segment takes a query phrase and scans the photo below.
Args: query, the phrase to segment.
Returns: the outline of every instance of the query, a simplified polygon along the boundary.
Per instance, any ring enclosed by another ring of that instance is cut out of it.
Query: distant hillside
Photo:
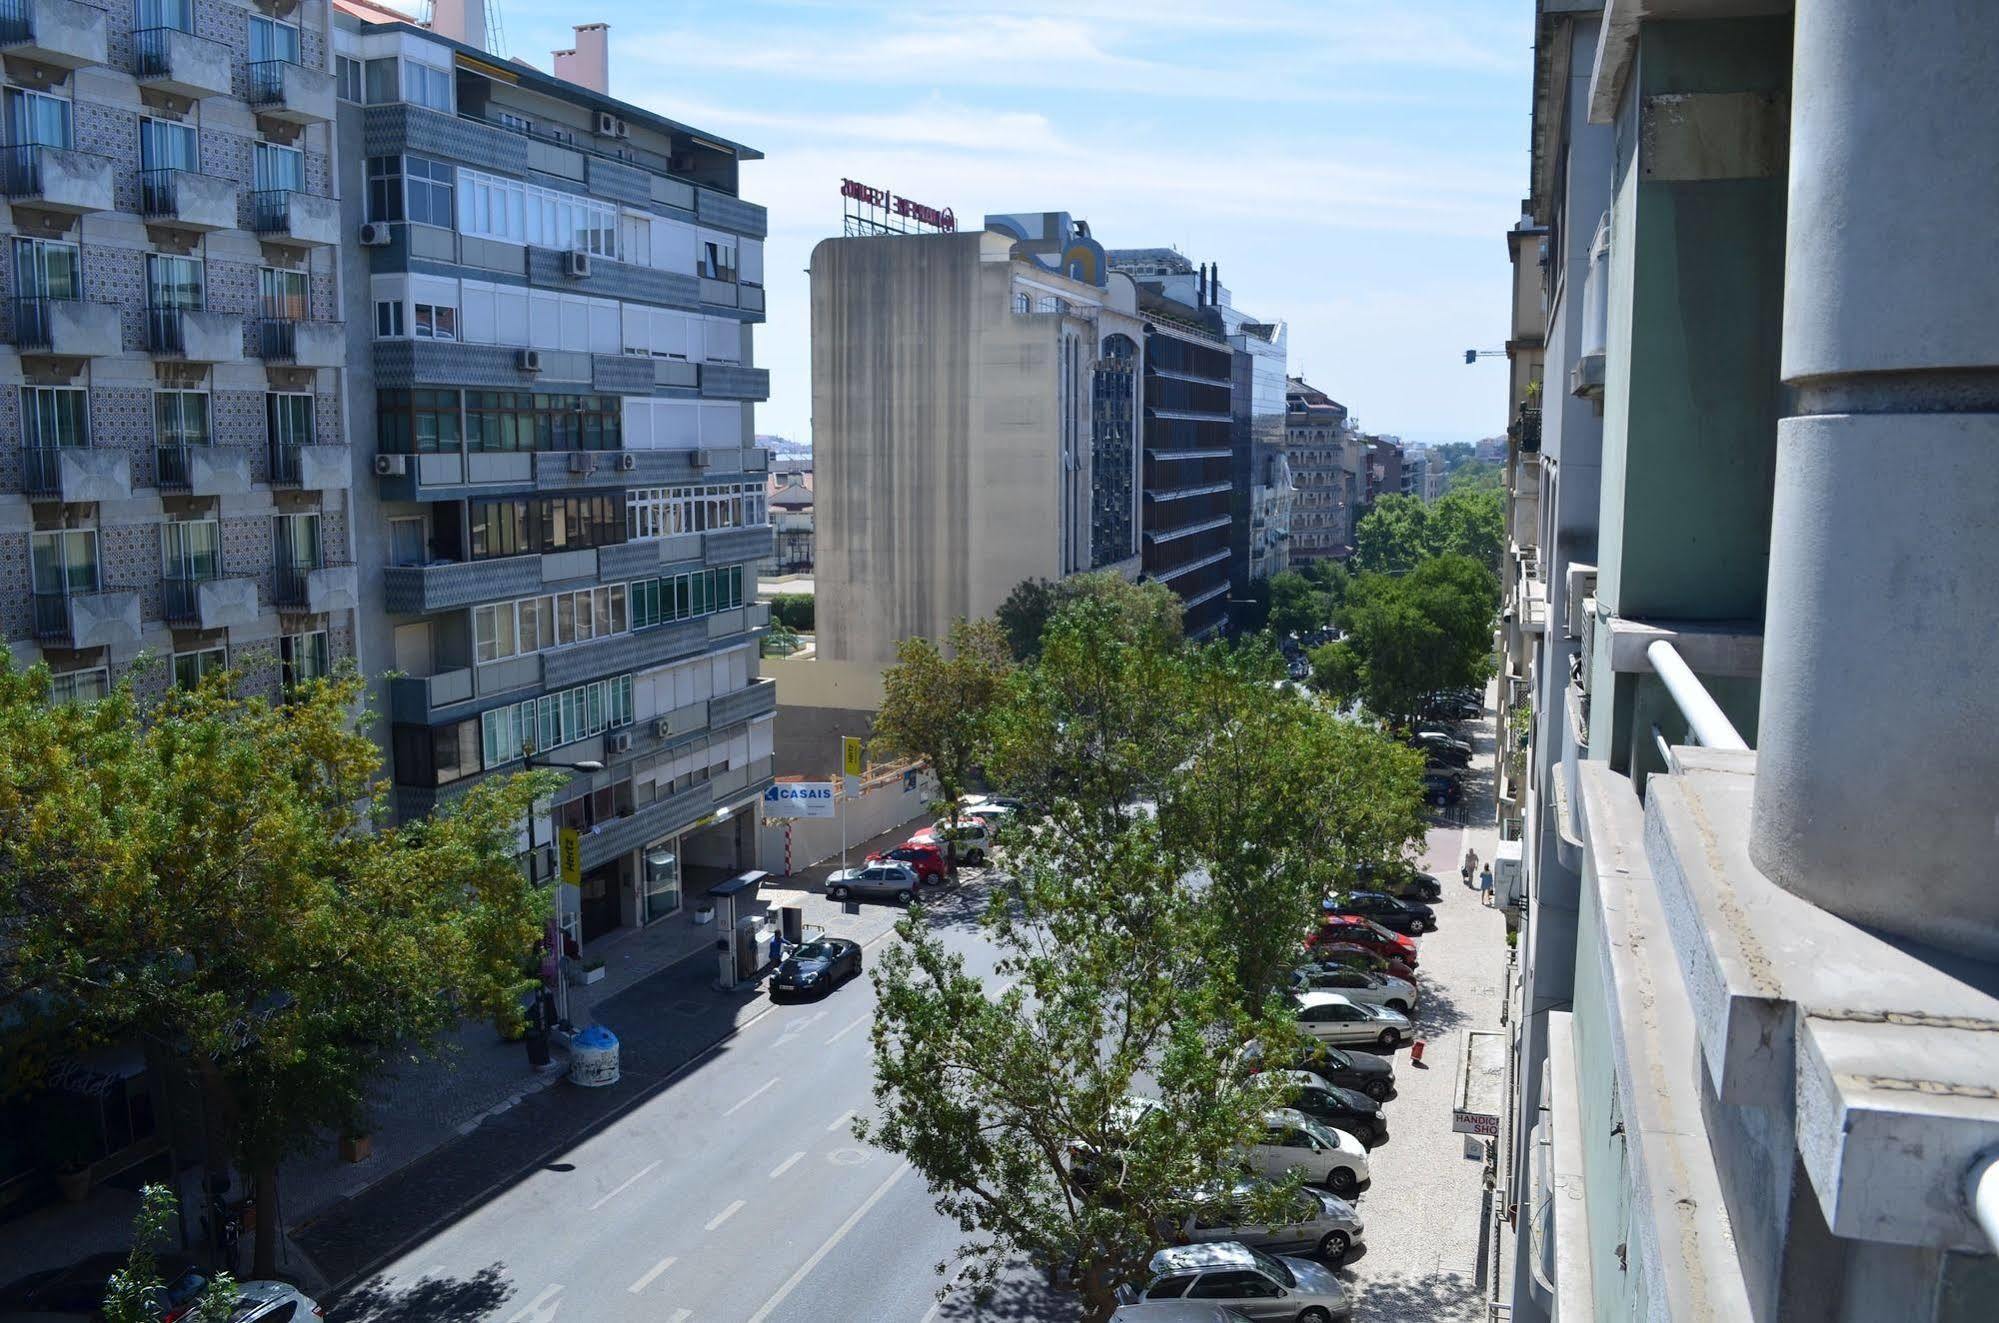
[[[794,441],[788,438],[772,434],[757,434],[754,441],[758,447],[770,450],[775,454],[786,455],[808,455],[812,452],[809,442]]]

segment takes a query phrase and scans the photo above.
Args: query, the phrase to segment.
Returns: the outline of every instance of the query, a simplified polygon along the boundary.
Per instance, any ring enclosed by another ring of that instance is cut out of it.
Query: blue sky
[[[1349,405],[1366,428],[1424,442],[1473,439],[1503,430],[1504,360],[1463,365],[1463,349],[1499,347],[1506,335],[1508,275],[1503,231],[1514,222],[1526,183],[1532,5],[1529,0],[932,0],[501,0],[507,52],[543,66],[576,21],[610,22],[612,94],[763,150],[767,159],[745,166],[744,195],[769,207],[768,316],[757,350],[773,381],[758,429],[802,438],[810,432],[807,260],[813,243],[840,230],[839,180],[847,175],[977,220],[988,211],[1068,210],[1109,247],[1174,245],[1195,261],[1217,261],[1238,307],[1289,324],[1291,368]]]

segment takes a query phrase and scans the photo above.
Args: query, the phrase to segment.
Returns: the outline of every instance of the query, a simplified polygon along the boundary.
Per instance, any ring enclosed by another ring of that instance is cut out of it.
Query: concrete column
[[[1885,5],[1876,0],[1799,0],[1796,19],[1782,376],[1795,387],[1795,413],[1780,422],[1752,857],[1778,883],[1834,912],[1891,932],[1990,958],[1999,957],[1999,314],[1999,138],[1999,8],[1984,0]]]

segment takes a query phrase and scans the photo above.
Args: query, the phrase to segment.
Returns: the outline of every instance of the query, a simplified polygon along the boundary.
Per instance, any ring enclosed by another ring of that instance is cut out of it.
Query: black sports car
[[[822,937],[802,944],[783,960],[772,977],[770,990],[773,997],[787,993],[809,993],[824,995],[840,984],[859,975],[861,971],[861,947],[856,943],[844,938]]]

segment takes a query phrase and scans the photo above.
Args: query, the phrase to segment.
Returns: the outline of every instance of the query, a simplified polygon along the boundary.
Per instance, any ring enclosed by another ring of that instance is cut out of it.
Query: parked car
[[[1427,802],[1439,807],[1453,806],[1461,802],[1463,795],[1461,778],[1449,769],[1432,768],[1426,771],[1424,778],[1424,797]]]
[[[1469,742],[1439,731],[1418,729],[1411,734],[1411,746],[1423,749],[1434,750],[1461,756],[1468,761],[1474,751]]]
[[[941,848],[933,844],[920,844],[913,841],[906,842],[888,851],[872,853],[866,858],[868,863],[901,862],[910,865],[917,873],[920,883],[941,884],[945,879],[947,871],[946,862]]]
[[[1339,898],[1337,907],[1341,912],[1362,915],[1392,931],[1417,936],[1436,928],[1436,915],[1431,906],[1419,901],[1406,901],[1380,891],[1352,891]]]
[[[1270,1071],[1259,1077],[1281,1092],[1275,1100],[1328,1126],[1352,1135],[1370,1150],[1388,1140],[1388,1123],[1381,1103],[1357,1091],[1336,1087],[1316,1074],[1305,1070]]]
[[[1418,982],[1415,968],[1398,957],[1390,957],[1349,942],[1331,941],[1309,946],[1308,955],[1311,963],[1359,969],[1399,979],[1414,985]]]
[[[1265,1189],[1256,1181],[1242,1181],[1227,1188],[1204,1192],[1194,1211],[1165,1230],[1171,1239],[1187,1244],[1235,1241],[1269,1253],[1317,1253],[1323,1260],[1337,1265],[1361,1238],[1363,1225],[1352,1203],[1320,1189],[1305,1188],[1293,1192],[1285,1202],[1282,1217],[1259,1216],[1254,1205]]]
[[[1309,992],[1293,995],[1300,1028],[1315,1038],[1335,1044],[1368,1044],[1391,1050],[1412,1035],[1412,1024],[1406,1016],[1383,1007],[1353,1002],[1342,994],[1333,992]]]
[[[1382,974],[1340,965],[1309,964],[1294,972],[1293,987],[1299,991],[1335,991],[1357,1002],[1386,1007],[1406,1016],[1418,1005],[1419,995],[1413,982]]]
[[[1395,1094],[1393,1059],[1365,1053],[1351,1053],[1309,1037],[1298,1048],[1278,1054],[1277,1059],[1265,1063],[1262,1045],[1253,1039],[1241,1049],[1242,1062],[1249,1072],[1256,1073],[1266,1068],[1308,1071],[1336,1086],[1357,1090],[1375,1101],[1385,1101]]]
[[[1426,775],[1436,772],[1457,773],[1465,772],[1469,766],[1469,757],[1453,751],[1434,748],[1423,748]]]
[[[827,878],[826,893],[829,898],[839,900],[864,897],[893,900],[906,905],[914,900],[919,881],[915,871],[909,864],[898,861],[885,861],[860,867],[833,871]]]
[[[861,947],[856,943],[846,938],[822,937],[802,944],[783,960],[772,976],[770,988],[773,997],[780,993],[811,993],[825,995],[844,982],[859,976],[862,968]]]
[[[1435,903],[1441,899],[1443,892],[1442,882],[1435,876],[1419,870],[1403,861],[1393,861],[1384,865],[1362,864],[1356,870],[1356,878],[1362,888],[1380,891],[1403,898]]]
[[[1027,810],[1025,802],[1015,797],[992,794],[974,794],[965,796],[960,801],[960,814],[979,817],[992,825],[998,825]]]
[[[955,826],[941,819],[930,827],[913,834],[909,839],[910,843],[928,845],[941,848],[943,842],[949,841],[953,859],[976,866],[984,862],[991,849],[991,831],[985,822],[969,817],[962,817]]]
[[[1326,1126],[1291,1108],[1277,1108],[1265,1113],[1263,1133],[1247,1154],[1251,1171],[1272,1179],[1282,1179],[1294,1170],[1301,1171],[1307,1184],[1322,1186],[1336,1195],[1350,1198],[1365,1190],[1371,1181],[1365,1148],[1353,1136]]]
[[[1356,945],[1391,959],[1399,959],[1413,969],[1418,964],[1417,945],[1412,937],[1392,932],[1364,916],[1350,914],[1330,908],[1322,917],[1319,928],[1307,941],[1308,947],[1329,941]]]
[[[323,1317],[325,1310],[314,1300],[285,1282],[265,1280],[240,1282],[238,1302],[230,1317],[230,1323],[302,1323]]]
[[[1283,1320],[1288,1323],[1344,1323],[1351,1315],[1344,1287],[1328,1268],[1304,1259],[1272,1256],[1235,1241],[1173,1247],[1158,1251],[1150,1263],[1150,1278],[1140,1293],[1145,1300],[1189,1300],[1224,1304],[1251,1320]]]
[[[1111,1323],[1247,1323],[1247,1316],[1225,1305],[1208,1300],[1163,1299],[1157,1300],[1141,1300],[1121,1305],[1111,1317]]]
[[[62,1268],[42,1270],[17,1279],[0,1289],[0,1320],[32,1320],[91,1319],[99,1316],[110,1276],[127,1265],[128,1253],[120,1251],[93,1254]],[[191,1260],[181,1254],[165,1253],[157,1255],[156,1266],[161,1280],[168,1283],[157,1298],[162,1312],[170,1312],[193,1301],[207,1285],[207,1277],[196,1271]]]

